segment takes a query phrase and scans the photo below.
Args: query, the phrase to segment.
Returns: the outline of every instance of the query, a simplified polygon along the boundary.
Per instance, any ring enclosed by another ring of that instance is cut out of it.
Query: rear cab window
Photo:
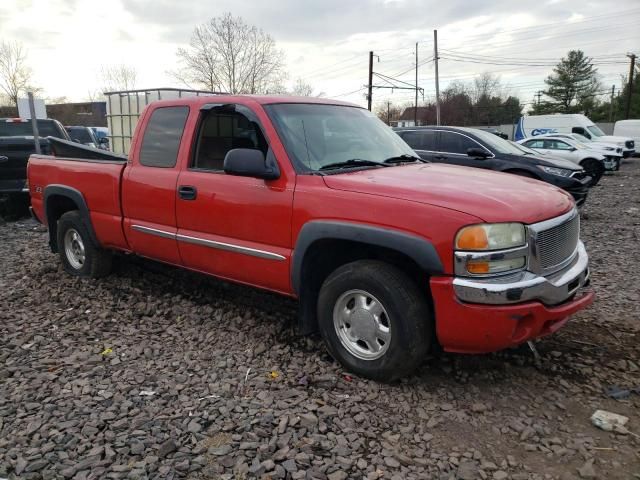
[[[146,127],[142,140],[139,157],[140,165],[161,168],[171,168],[175,167],[177,161],[177,157],[184,129],[189,112],[189,107],[185,106],[177,106],[173,107],[159,107],[154,110]]]
[[[12,119],[7,119],[3,120],[0,120],[0,137],[21,136],[33,136],[32,124],[30,120]],[[40,137],[46,137],[50,136],[63,139],[67,139],[62,130],[54,120],[41,119],[37,120],[38,132]]]

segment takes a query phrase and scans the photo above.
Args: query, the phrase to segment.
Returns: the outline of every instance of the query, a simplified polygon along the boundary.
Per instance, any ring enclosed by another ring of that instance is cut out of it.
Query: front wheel
[[[328,277],[321,288],[318,301],[319,328],[331,355],[350,371],[367,378],[390,382],[410,373],[425,359],[433,338],[433,320],[425,293],[420,291],[412,279],[394,266],[379,261],[363,260],[341,266]]]
[[[58,250],[65,270],[72,275],[97,278],[103,277],[110,272],[112,263],[112,253],[94,244],[78,211],[71,211],[62,215],[58,221],[57,230],[57,240]]]
[[[589,186],[596,186],[599,182],[605,171],[604,166],[601,162],[597,160],[592,158],[584,159],[580,164],[584,169],[587,174],[592,178],[591,185]]]

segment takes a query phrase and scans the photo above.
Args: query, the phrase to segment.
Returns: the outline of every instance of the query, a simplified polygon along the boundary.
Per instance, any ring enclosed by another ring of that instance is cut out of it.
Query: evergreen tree
[[[540,105],[540,110],[546,110],[550,107],[554,107],[556,111],[563,113],[570,113],[583,111],[585,107],[592,106],[594,95],[600,87],[597,75],[597,70],[593,65],[591,59],[580,50],[571,50],[558,64],[553,70],[553,74],[548,76],[545,82],[548,87],[543,93],[552,100]]]

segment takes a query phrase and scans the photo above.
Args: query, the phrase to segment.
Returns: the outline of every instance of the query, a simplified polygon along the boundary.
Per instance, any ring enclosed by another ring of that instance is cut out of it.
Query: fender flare
[[[428,240],[417,235],[392,229],[354,223],[335,221],[318,221],[307,222],[300,230],[292,256],[291,279],[292,289],[300,296],[302,280],[302,269],[306,252],[313,243],[319,240],[347,240],[390,249],[404,254],[416,262],[419,267],[429,274],[440,274],[444,272],[443,265],[433,244]]]
[[[73,201],[78,208],[82,220],[87,228],[90,236],[95,245],[100,246],[91,221],[90,213],[85,199],[82,193],[75,188],[59,184],[52,184],[45,187],[43,195],[43,208],[45,219],[49,234],[49,243],[53,253],[57,252],[57,240],[54,232],[57,232],[57,219],[52,218],[49,209],[49,200],[52,195],[65,197]]]

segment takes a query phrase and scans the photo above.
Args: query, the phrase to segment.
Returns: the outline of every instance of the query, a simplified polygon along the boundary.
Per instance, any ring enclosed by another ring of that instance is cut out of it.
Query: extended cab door
[[[185,158],[177,186],[178,243],[184,266],[236,281],[286,293],[290,292],[291,219],[295,176],[283,161],[276,157],[275,151],[283,151],[273,129],[265,129],[269,122],[261,108],[257,105],[252,108],[239,104],[205,106],[199,114],[196,136],[190,154]],[[226,153],[237,148],[256,149],[278,162],[281,174],[280,179],[270,180],[225,174],[223,169]],[[279,146],[274,149],[276,140]]]
[[[189,106],[164,106],[153,108],[146,114],[139,132],[143,137],[136,136],[136,143],[131,147],[130,164],[125,173],[122,189],[122,203],[125,220],[124,227],[126,238],[133,251],[140,255],[174,264],[181,264],[176,238],[177,227],[176,220],[176,187],[179,170],[177,159],[182,150],[188,151],[189,145],[182,145],[181,141],[189,113]]]

